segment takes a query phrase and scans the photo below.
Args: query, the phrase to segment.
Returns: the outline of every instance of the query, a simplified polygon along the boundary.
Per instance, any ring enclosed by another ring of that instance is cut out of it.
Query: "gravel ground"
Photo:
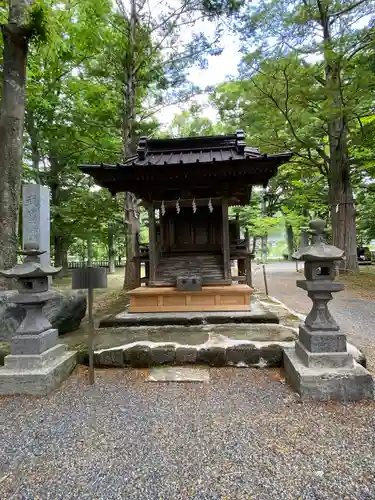
[[[57,391],[44,398],[18,397],[0,398],[0,500],[118,499],[167,500],[204,499],[255,500],[375,500],[375,402],[351,404],[328,403],[322,404],[301,404],[298,397],[283,382],[279,371],[223,368],[210,370],[211,382],[203,384],[145,383],[146,371],[128,370],[97,370],[96,386],[87,386],[85,368],[81,367]],[[355,298],[344,292],[335,296],[331,310],[342,327],[359,347],[367,346],[366,353],[372,360],[375,350],[375,312],[372,301]],[[295,287],[295,280],[300,277],[287,262],[268,266],[269,293],[299,312],[307,313],[312,304],[304,292]],[[262,288],[260,273],[255,273],[255,284]]]
[[[303,500],[312,499],[375,499],[375,449],[375,402],[352,404],[300,404],[298,397],[281,382],[278,370],[212,369],[210,384],[157,384],[144,382],[145,372],[132,370],[98,370],[96,386],[86,386],[84,369],[80,368],[59,390],[44,398],[9,397],[1,399],[0,468],[0,499],[54,499],[140,499],[144,500],[215,499]]]

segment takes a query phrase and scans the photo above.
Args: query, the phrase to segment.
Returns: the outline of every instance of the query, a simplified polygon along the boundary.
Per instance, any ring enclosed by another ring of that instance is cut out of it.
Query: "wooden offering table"
[[[239,311],[250,310],[250,297],[252,293],[252,289],[248,286],[243,284],[233,285],[227,286],[205,286],[199,291],[177,291],[175,287],[140,287],[128,292],[130,299],[129,313],[154,312],[178,312],[201,311]]]

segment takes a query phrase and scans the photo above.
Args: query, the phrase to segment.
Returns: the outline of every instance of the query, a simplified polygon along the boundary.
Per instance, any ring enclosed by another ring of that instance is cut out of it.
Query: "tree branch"
[[[339,17],[342,15],[347,13],[363,4],[367,2],[369,0],[361,0],[336,13],[330,15],[330,17]]]

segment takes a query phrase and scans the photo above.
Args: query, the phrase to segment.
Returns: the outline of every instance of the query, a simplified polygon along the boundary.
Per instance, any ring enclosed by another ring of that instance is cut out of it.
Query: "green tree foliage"
[[[84,163],[118,162],[122,156],[121,123],[123,101],[120,82],[120,65],[114,62],[120,60],[124,51],[125,39],[118,30],[119,16],[113,12],[112,2],[92,1],[73,2],[66,0],[61,2],[52,1],[49,22],[50,42],[47,46],[31,51],[29,61],[29,78],[27,90],[26,128],[27,136],[25,156],[26,162],[25,179],[46,184],[51,188],[53,210],[52,225],[56,264],[62,264],[70,245],[79,237],[85,239],[84,225],[77,224],[77,206],[85,208],[85,194],[90,195],[91,181],[77,170],[77,164]],[[140,124],[139,132],[149,134],[157,124],[147,119]],[[103,213],[102,206],[103,200],[98,196],[90,198],[98,213]],[[111,220],[110,213],[106,211],[108,224]],[[82,220],[86,219],[83,212]]]
[[[347,268],[357,270],[355,240],[355,217],[353,203],[352,171],[353,167],[350,146],[351,134],[363,116],[367,114],[373,88],[373,66],[369,63],[373,42],[373,30],[370,16],[375,4],[371,1],[330,1],[271,0],[247,5],[239,14],[238,29],[242,36],[245,55],[242,64],[242,81],[230,83],[220,89],[215,100],[222,109],[226,99],[221,99],[228,89],[237,94],[237,100],[228,113],[230,118],[248,122],[249,127],[255,132],[260,132],[264,142],[278,150],[288,147],[305,163],[308,170],[313,169],[324,176],[328,191],[333,233],[333,242],[345,250]],[[265,130],[264,123],[269,124],[269,131]]]
[[[208,118],[203,115],[204,110],[204,106],[194,103],[188,109],[175,115],[170,126],[166,132],[165,135],[172,137],[183,137],[206,136],[222,134],[226,133],[221,124],[215,124]]]

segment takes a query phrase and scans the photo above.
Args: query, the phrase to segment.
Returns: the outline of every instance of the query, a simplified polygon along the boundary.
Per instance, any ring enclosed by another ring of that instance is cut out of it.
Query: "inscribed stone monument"
[[[24,184],[22,189],[23,209],[23,248],[29,244],[36,244],[39,249],[44,253],[40,257],[40,262],[44,265],[50,264],[50,192],[48,187],[37,184]]]

